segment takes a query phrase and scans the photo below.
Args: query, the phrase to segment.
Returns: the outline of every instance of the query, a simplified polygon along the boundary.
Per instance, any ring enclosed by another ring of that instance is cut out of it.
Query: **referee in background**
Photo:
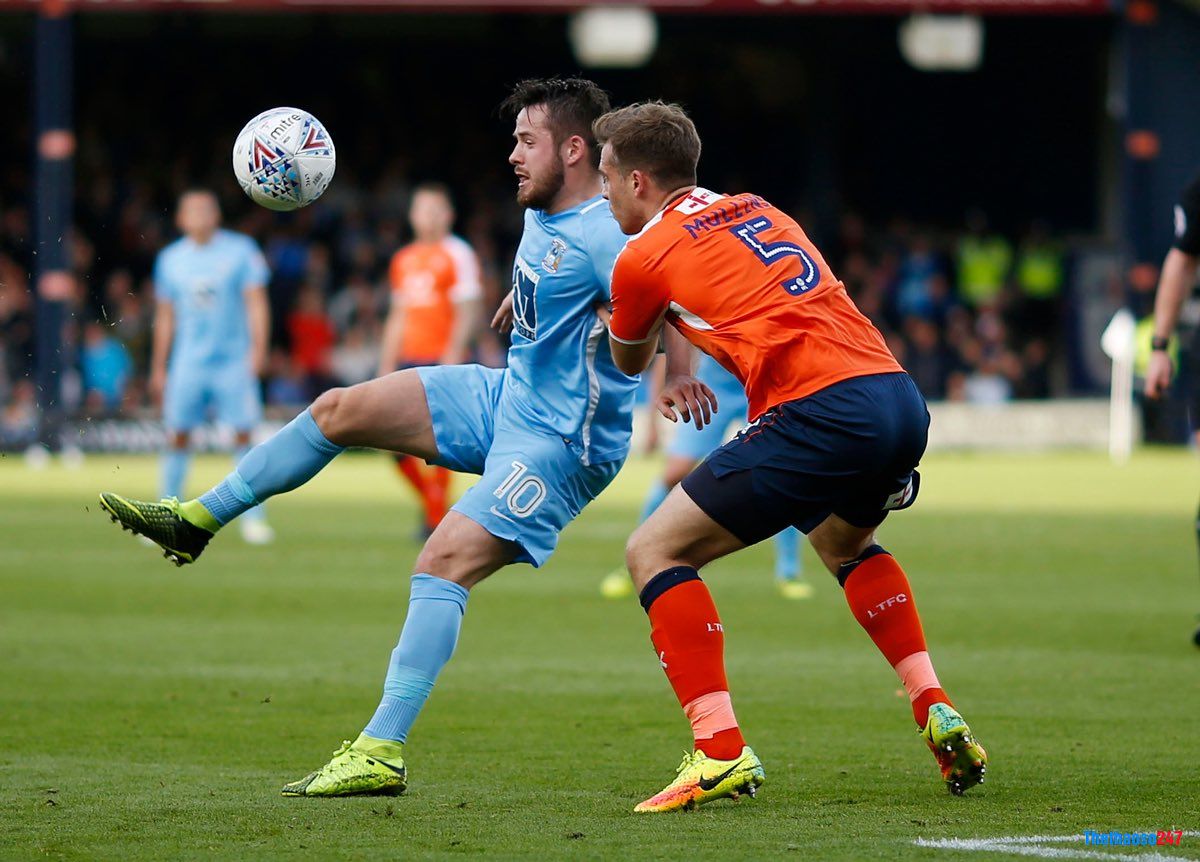
[[[1200,269],[1200,173],[1185,188],[1174,210],[1175,234],[1173,245],[1165,258],[1155,300],[1152,351],[1145,379],[1145,395],[1156,400],[1169,390],[1173,371],[1168,349],[1169,340],[1176,327],[1184,301],[1190,295]],[[1196,328],[1188,351],[1189,371],[1187,402],[1190,423],[1195,433],[1200,428],[1200,327]],[[1200,627],[1193,635],[1193,642],[1200,648]],[[1196,522],[1197,539],[1200,544],[1200,510]]]

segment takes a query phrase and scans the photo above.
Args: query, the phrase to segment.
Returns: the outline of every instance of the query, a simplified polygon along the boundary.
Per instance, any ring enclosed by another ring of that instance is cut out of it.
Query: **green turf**
[[[690,736],[649,646],[646,619],[634,601],[610,603],[597,596],[596,581],[616,563],[655,464],[635,461],[563,537],[560,550],[543,571],[520,566],[498,574],[471,597],[460,645],[409,741],[410,793],[398,799],[307,800],[280,798],[278,786],[316,767],[370,717],[405,609],[415,512],[383,458],[344,456],[309,487],[271,505],[280,541],[269,549],[247,547],[236,534],[219,536],[197,566],[177,569],[112,526],[94,503],[102,488],[143,496],[154,487],[152,458],[90,458],[84,470],[30,472],[13,456],[0,460],[0,856],[18,858],[417,858],[486,852],[501,857],[667,859],[979,859],[981,854],[916,848],[913,839],[1196,827],[1200,652],[1189,643],[1200,601],[1192,524],[1198,482],[1189,453],[1141,452],[1123,469],[1093,455],[930,457],[919,506],[888,521],[881,538],[910,571],[941,677],[993,757],[987,783],[959,800],[945,794],[892,673],[850,616],[835,583],[805,556],[818,593],[809,603],[785,603],[772,591],[769,545],[716,565],[708,577],[727,628],[729,672],[739,717],[769,776],[756,802],[718,803],[689,815],[634,817],[630,808],[669,780]],[[227,462],[209,458],[198,465],[195,484],[219,478]],[[1200,857],[1191,836],[1178,849],[1124,850]]]

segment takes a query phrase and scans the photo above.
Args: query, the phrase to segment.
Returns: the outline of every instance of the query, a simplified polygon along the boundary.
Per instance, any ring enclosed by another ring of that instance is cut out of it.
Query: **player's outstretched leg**
[[[418,573],[412,577],[408,614],[388,666],[382,699],[369,723],[353,742],[346,741],[327,764],[281,789],[284,796],[396,795],[406,790],[408,777],[403,751],[410,730],[434,686],[438,674],[454,653],[468,597],[468,588],[512,559],[512,546],[487,533],[484,528],[458,512],[450,512],[417,560]],[[430,569],[448,577],[429,574]]]
[[[265,505],[259,505],[243,513],[239,521],[243,540],[252,545],[266,545],[272,543],[275,537],[274,531],[267,521]],[[250,451],[250,436],[247,432],[238,436],[233,460],[236,467]]]
[[[250,450],[226,479],[197,499],[182,503],[172,497],[157,503],[127,499],[111,492],[100,494],[101,505],[121,527],[150,538],[164,549],[164,556],[181,566],[196,560],[214,534],[239,515],[257,506],[273,495],[294,489],[310,479],[344,449],[328,440],[317,425],[310,410],[306,410],[268,440]]]
[[[904,571],[892,556],[879,545],[871,544],[856,557],[837,566],[836,573],[852,613],[894,669],[908,693],[919,732],[935,756],[948,790],[956,796],[984,780],[988,757],[943,689],[932,665],[912,590]],[[824,538],[814,530],[814,548]]]
[[[165,556],[179,566],[196,560],[214,534],[229,522],[277,494],[288,492],[305,484],[349,445],[408,452],[431,459],[438,456],[424,387],[416,370],[405,370],[346,389],[330,390],[271,438],[252,448],[225,480],[195,500],[183,503],[169,498],[156,503],[133,500],[108,492],[101,495],[101,505],[121,527],[152,539],[163,548]]]

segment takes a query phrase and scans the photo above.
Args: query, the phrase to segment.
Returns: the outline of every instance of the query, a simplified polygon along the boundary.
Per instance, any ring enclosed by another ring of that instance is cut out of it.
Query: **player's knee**
[[[187,448],[189,444],[189,434],[185,431],[176,431],[171,434],[169,442],[170,447],[175,450],[183,450]]]
[[[469,589],[486,575],[487,567],[480,564],[477,553],[471,547],[464,547],[463,543],[440,538],[436,532],[423,547],[414,564],[414,572],[428,574],[459,584]]]
[[[873,543],[874,537],[850,544],[840,542],[830,541],[823,536],[811,534],[809,536],[811,546],[831,575],[838,576],[842,566],[855,560],[868,547]]]
[[[353,399],[348,388],[338,388],[326,390],[311,404],[309,410],[321,433],[333,443],[339,443],[339,439],[352,427]]]
[[[657,547],[650,539],[644,525],[637,528],[627,540],[625,551],[625,560],[627,569],[636,583],[645,576],[654,574],[657,561],[656,556]]]

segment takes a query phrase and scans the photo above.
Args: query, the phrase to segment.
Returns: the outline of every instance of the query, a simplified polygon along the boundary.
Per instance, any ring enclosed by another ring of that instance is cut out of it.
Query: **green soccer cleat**
[[[972,737],[970,729],[960,714],[947,704],[939,703],[929,707],[927,723],[921,734],[937,760],[948,790],[955,795],[961,795],[971,787],[983,783],[988,759],[987,751]]]
[[[382,740],[376,740],[363,734],[352,743],[347,739],[326,765],[295,782],[285,785],[281,791],[284,796],[332,797],[374,795],[401,795],[407,787],[406,772],[402,756],[403,744]]]
[[[700,805],[722,798],[737,799],[742,792],[754,797],[758,788],[766,778],[761,762],[747,745],[736,759],[727,761],[714,760],[699,750],[686,754],[678,769],[676,779],[656,795],[638,804],[634,812],[665,812],[694,809]]]
[[[100,504],[115,523],[119,523],[123,529],[148,538],[164,550],[164,557],[180,566],[196,560],[216,531],[195,523],[192,513],[183,511],[185,506],[199,506],[198,503],[180,504],[176,498],[168,498],[156,503],[131,500],[110,492],[100,494]]]

